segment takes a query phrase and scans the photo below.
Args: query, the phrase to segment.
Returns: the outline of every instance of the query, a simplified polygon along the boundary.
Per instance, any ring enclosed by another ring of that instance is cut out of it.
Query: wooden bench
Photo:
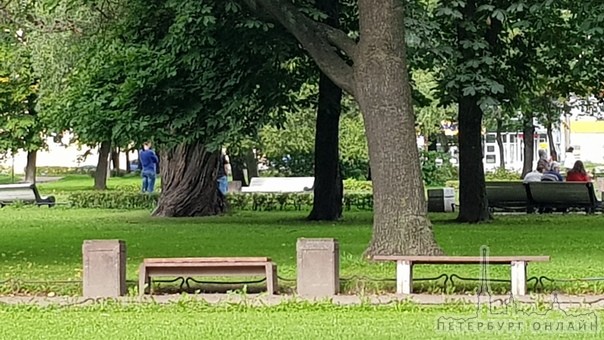
[[[308,193],[312,192],[314,185],[314,177],[255,177],[252,178],[248,187],[243,187],[240,192],[247,193]]]
[[[559,209],[576,208],[583,209],[589,214],[594,213],[597,208],[601,207],[601,201],[598,200],[594,189],[593,183],[587,182],[528,182],[529,194],[533,205],[538,208],[554,208]]]
[[[46,205],[50,208],[56,204],[54,196],[42,197],[34,183],[24,183],[22,184],[14,184],[0,185],[0,207],[4,207],[6,205],[12,204],[19,201],[29,204],[36,204],[37,206]]]
[[[478,256],[374,256],[373,259],[377,261],[392,261],[396,262],[396,286],[397,294],[411,294],[413,282],[412,277],[413,266],[420,264],[482,264],[485,258]],[[489,265],[494,264],[507,264],[511,266],[511,290],[512,294],[517,296],[526,295],[526,269],[529,262],[547,262],[550,260],[549,256],[490,256],[485,259]]]
[[[488,201],[489,209],[493,210],[496,209],[500,209],[504,211],[521,211],[532,212],[532,202],[531,202],[527,192],[527,187],[523,182],[517,181],[502,181],[500,182],[486,182],[486,192]]]
[[[150,293],[152,293],[152,278],[160,276],[212,276],[216,277],[223,276],[266,276],[267,290],[270,294],[276,294],[278,290],[277,271],[277,265],[270,260],[272,259],[265,257],[199,257],[197,258],[150,258],[144,259],[139,270],[139,294],[144,296],[146,284],[150,289]]]

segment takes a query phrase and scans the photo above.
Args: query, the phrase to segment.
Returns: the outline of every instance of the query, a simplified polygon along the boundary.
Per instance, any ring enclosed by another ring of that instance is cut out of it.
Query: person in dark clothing
[[[141,151],[139,155],[139,161],[142,167],[141,175],[142,177],[142,191],[150,193],[154,191],[154,187],[156,178],[156,173],[157,165],[159,161],[157,156],[151,148],[151,143],[145,142]]]

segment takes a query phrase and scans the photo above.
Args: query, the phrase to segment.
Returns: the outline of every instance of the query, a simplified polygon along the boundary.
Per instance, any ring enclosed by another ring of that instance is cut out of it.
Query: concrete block
[[[82,247],[83,257],[83,297],[101,298],[118,297],[126,294],[126,245],[124,241],[120,240],[85,240]]]
[[[334,296],[339,293],[339,245],[337,239],[308,239],[302,238],[297,240],[297,291],[298,295],[306,297],[322,298]]]

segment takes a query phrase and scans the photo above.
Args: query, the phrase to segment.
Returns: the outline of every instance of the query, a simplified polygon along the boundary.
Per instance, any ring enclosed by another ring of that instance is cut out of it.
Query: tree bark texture
[[[32,150],[34,151],[28,151],[27,156],[27,161],[25,171],[25,182],[31,183],[35,183],[36,181],[36,166],[37,154],[37,150]]]
[[[497,119],[497,125],[496,138],[498,146],[500,158],[499,156],[499,166],[501,169],[505,169],[505,162],[504,145],[502,135],[502,123],[501,119]]]
[[[130,164],[130,150],[126,150],[125,153],[126,168],[125,171],[127,174],[131,173]]]
[[[152,216],[171,217],[185,217],[217,215],[226,211],[226,201],[223,195],[218,191],[217,179],[220,151],[208,151],[202,144],[198,142],[190,144],[182,144],[169,150],[163,150],[161,154],[161,169],[162,189],[158,204]]]
[[[343,198],[343,181],[339,161],[339,125],[341,109],[342,90],[321,71],[319,82],[319,92],[316,127],[314,165],[314,186],[313,207],[308,217],[309,220],[322,220],[329,221],[342,218]],[[328,16],[326,23],[333,27],[339,27],[339,0],[317,0],[316,4],[318,9],[325,12]]]
[[[522,179],[525,175],[533,170],[534,141],[534,137],[535,129],[533,122],[532,116],[528,116],[524,118],[523,125],[523,140],[524,144],[523,155],[523,162]]]
[[[107,190],[107,180],[109,160],[109,156],[110,152],[111,142],[105,141],[100,144],[97,166],[95,171],[94,180],[94,188],[97,190]]]
[[[370,158],[374,200],[374,212],[373,235],[365,255],[435,255],[443,253],[434,238],[432,225],[427,216],[427,207],[416,139],[415,122],[411,99],[411,92],[407,70],[406,49],[404,38],[404,3],[397,0],[384,0],[378,5],[372,0],[359,0],[360,28],[360,38],[354,71],[356,98],[363,114],[368,142],[368,149]]]
[[[460,205],[458,219],[461,222],[476,223],[489,220],[491,216],[488,209],[488,203],[486,193],[486,187],[484,175],[482,135],[482,119],[483,113],[475,97],[462,97],[459,101],[459,155]]]

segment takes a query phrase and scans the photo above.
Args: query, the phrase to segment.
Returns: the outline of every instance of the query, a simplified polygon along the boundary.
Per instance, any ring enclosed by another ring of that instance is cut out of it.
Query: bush
[[[344,189],[346,191],[359,191],[372,192],[372,182],[370,181],[366,181],[351,179],[347,179],[343,181]]]
[[[68,196],[68,202],[71,207],[80,208],[120,209],[145,209],[149,210],[154,209],[159,198],[159,193],[145,194],[140,192],[125,190],[116,190],[114,191],[93,191],[77,192],[73,193]]]
[[[36,170],[37,175],[47,176],[60,175],[64,175],[89,174],[93,172],[97,168],[94,166],[70,167],[47,166],[45,167],[37,167]]]
[[[488,181],[516,181],[521,179],[521,176],[518,172],[507,170],[503,168],[498,168],[493,172],[487,172],[485,175],[485,180]]]
[[[147,194],[133,191],[119,190],[113,191],[88,191],[76,192],[69,195],[68,200],[70,206],[76,208],[120,209],[124,210],[139,209],[153,210],[157,204],[159,197],[159,193]],[[227,195],[227,200],[231,209],[238,210],[272,211],[277,210],[293,210],[311,209],[313,201],[313,195],[306,193],[253,193],[249,194],[239,193],[236,193]],[[343,203],[347,210],[354,208],[364,210],[373,208],[373,201],[371,192],[363,191],[354,191],[345,193]]]
[[[426,186],[443,186],[448,180],[454,180],[458,178],[457,168],[452,165],[450,161],[450,155],[447,153],[432,151],[421,151],[420,155],[423,179]],[[443,163],[439,162],[440,159]]]

